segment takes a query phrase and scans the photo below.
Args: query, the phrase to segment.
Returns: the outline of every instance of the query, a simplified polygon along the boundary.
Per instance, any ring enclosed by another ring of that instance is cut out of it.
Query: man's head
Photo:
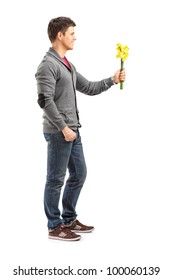
[[[65,34],[69,27],[75,27],[76,25],[70,18],[66,17],[58,17],[51,20],[48,25],[48,35],[51,42],[52,44],[55,41],[59,32],[64,35],[66,35]]]

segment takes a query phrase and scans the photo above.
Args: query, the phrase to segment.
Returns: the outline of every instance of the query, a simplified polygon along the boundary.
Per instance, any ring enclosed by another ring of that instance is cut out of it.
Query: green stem
[[[120,68],[121,72],[124,68],[124,62],[121,58],[121,70]],[[122,82],[120,82],[120,89],[122,90],[124,87],[124,83]]]

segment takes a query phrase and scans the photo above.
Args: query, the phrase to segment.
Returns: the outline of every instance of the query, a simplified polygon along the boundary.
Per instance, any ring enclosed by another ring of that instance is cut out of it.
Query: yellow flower
[[[122,71],[124,68],[124,62],[127,58],[128,57],[128,53],[129,49],[128,46],[124,45],[124,47],[122,44],[118,43],[117,46],[117,48],[116,48],[118,52],[117,53],[116,57],[121,59],[121,65],[120,70]],[[120,89],[123,89],[123,83],[125,82],[121,81],[120,84]]]
[[[129,50],[128,46],[124,45],[124,47],[122,44],[118,43],[117,46],[117,52],[118,50],[116,57],[122,59],[124,62],[126,60],[128,56],[128,52]]]

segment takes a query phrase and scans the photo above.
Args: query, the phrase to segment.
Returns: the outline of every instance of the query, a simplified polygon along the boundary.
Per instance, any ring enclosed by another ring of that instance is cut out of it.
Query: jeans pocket
[[[44,137],[47,142],[50,142],[52,138],[52,134],[50,133],[44,133]]]

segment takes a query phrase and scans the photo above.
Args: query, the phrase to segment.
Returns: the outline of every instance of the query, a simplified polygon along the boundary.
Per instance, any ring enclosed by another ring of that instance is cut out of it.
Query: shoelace
[[[73,232],[69,229],[68,228],[63,226],[62,224],[60,228],[64,231],[64,232],[68,234],[73,235]]]

